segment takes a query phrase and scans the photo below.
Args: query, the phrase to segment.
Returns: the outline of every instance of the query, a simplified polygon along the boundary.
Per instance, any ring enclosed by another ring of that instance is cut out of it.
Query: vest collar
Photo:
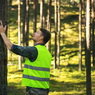
[[[46,45],[42,43],[39,43],[34,46],[39,45]]]

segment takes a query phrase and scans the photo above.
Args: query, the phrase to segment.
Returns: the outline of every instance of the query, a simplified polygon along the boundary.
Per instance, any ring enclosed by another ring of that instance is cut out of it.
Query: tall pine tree
[[[7,95],[7,49],[2,39],[1,34],[0,36],[0,95]],[[1,19],[4,25],[6,24],[7,14],[7,0],[0,0],[0,21]],[[6,32],[7,32],[7,31],[6,30]]]
[[[91,43],[90,44],[91,37],[90,39],[91,33],[90,25],[91,19],[90,20],[91,15],[91,11],[90,7],[91,3],[91,0],[87,0],[87,4],[86,15],[87,13],[86,18],[86,46],[87,50],[86,53],[87,51],[86,56],[87,60],[86,58],[87,62],[86,60],[87,63],[86,64],[87,69],[86,67],[86,85],[87,91],[86,89],[87,93],[86,95],[92,95],[91,86],[91,53],[90,49]]]

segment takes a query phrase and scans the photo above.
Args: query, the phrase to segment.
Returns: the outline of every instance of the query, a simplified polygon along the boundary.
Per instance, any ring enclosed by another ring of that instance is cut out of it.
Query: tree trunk
[[[25,27],[26,29],[26,0],[23,0],[23,31],[22,29],[23,37],[22,46],[26,46],[24,45],[26,41],[25,33],[26,33]],[[25,61],[23,56],[22,59],[24,61]]]
[[[58,0],[58,66],[60,66],[60,0]]]
[[[85,51],[85,67],[87,62],[86,61],[87,58],[86,57],[86,49],[87,51],[86,44],[86,17],[85,13],[86,11],[85,4],[85,0],[83,0],[83,4],[84,16],[84,39]]]
[[[44,0],[43,1],[43,28],[46,28],[46,10],[45,7],[46,9],[45,4]]]
[[[23,45],[24,47],[25,39],[25,24],[26,12],[26,0],[23,0]]]
[[[37,18],[37,0],[34,0],[33,11],[33,25],[34,23],[33,28],[34,32],[36,32],[36,28]]]
[[[0,36],[0,95],[7,95],[7,49],[2,39],[1,34]],[[0,21],[1,19],[3,23],[5,26],[7,19],[7,0],[0,0]],[[6,33],[7,35],[7,30]]]
[[[25,35],[26,39],[26,46],[30,45],[29,44],[29,0],[26,0],[26,31]]]
[[[40,23],[42,29],[43,27],[43,0],[41,0],[40,3]]]
[[[79,7],[79,70],[82,70],[82,0],[80,0]]]
[[[93,58],[93,66],[95,66],[95,62],[94,53],[95,52],[94,49],[94,0],[92,0],[92,46]]]
[[[50,0],[49,8],[50,12],[49,13],[50,17],[49,15],[50,26],[49,24],[50,28],[49,30],[51,34],[51,14],[52,8],[51,3],[52,5],[52,0]],[[49,52],[51,52],[51,40],[50,38],[49,45]]]
[[[90,39],[91,32],[90,25],[90,18],[91,14],[89,13],[91,13],[90,6],[91,0],[87,0],[87,8],[86,11],[87,11],[86,15],[87,13],[86,18],[86,40],[87,54],[86,52],[87,56],[87,61],[86,65],[87,63],[86,74],[86,86],[87,90],[85,91],[87,91],[87,95],[92,95],[91,86],[91,57],[90,44],[91,46]]]
[[[57,56],[57,0],[55,0],[55,52],[54,65],[54,70],[57,66],[56,62]]]
[[[47,30],[49,30],[49,11],[50,13],[49,6],[49,1],[51,0],[48,0],[48,9],[47,20]],[[46,45],[46,46],[48,50],[49,46],[48,41]]]
[[[49,30],[51,34],[51,3],[53,1],[49,0],[48,1],[48,10],[47,23],[47,30]],[[51,53],[51,39],[47,44],[47,50],[48,48]]]
[[[21,19],[20,16],[21,18],[20,11],[20,0],[18,0],[18,44],[20,47],[21,43]],[[19,69],[20,71],[22,67],[21,64],[21,56],[19,56]]]

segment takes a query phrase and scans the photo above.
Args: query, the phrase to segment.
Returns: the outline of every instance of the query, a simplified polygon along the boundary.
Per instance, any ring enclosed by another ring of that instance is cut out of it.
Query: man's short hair
[[[48,30],[41,28],[40,29],[41,33],[42,31],[42,36],[44,36],[44,39],[43,40],[45,44],[50,40],[51,36],[50,32]]]

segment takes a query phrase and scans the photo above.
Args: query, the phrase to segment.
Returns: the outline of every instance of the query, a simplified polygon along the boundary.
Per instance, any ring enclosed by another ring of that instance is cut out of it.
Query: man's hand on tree
[[[6,29],[6,24],[4,28],[1,20],[0,21],[0,34],[3,33],[5,33]]]

